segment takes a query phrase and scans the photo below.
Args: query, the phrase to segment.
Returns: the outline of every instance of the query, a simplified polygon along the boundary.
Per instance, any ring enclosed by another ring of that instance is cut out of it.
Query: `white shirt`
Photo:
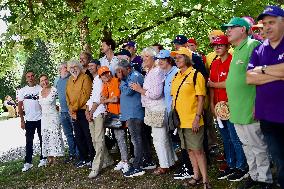
[[[25,115],[24,117],[26,121],[37,121],[41,119],[41,116],[42,114],[40,105],[38,101],[39,97],[39,92],[40,92],[42,88],[38,85],[37,85],[33,87],[26,86],[19,90],[18,99],[19,101],[23,101],[24,111],[25,111]]]
[[[94,102],[95,103],[99,104],[100,102],[101,95],[102,89],[102,85],[103,85],[101,80],[98,75],[94,78],[93,82],[92,91],[90,98],[87,102],[87,104],[89,108],[90,111]],[[104,105],[102,104],[100,104],[97,108],[93,114],[93,118],[96,118],[99,114],[107,112],[106,111],[106,109]]]
[[[115,75],[117,64],[118,66],[119,59],[115,56],[113,56],[112,60],[109,62],[106,56],[105,54],[105,56],[99,59],[99,60],[101,64],[101,66],[107,66],[110,70],[113,76]]]

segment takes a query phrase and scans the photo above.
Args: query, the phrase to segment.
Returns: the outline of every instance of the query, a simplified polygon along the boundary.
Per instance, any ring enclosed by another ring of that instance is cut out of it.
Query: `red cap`
[[[225,44],[226,45],[230,44],[228,41],[228,37],[224,35],[220,35],[222,36],[217,36],[211,44],[212,45]]]
[[[188,43],[195,43],[193,44],[197,45],[197,43],[194,38],[189,38],[187,42]]]

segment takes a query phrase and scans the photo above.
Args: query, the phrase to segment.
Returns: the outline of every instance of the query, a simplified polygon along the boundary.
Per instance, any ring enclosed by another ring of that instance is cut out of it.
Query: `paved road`
[[[11,118],[9,119],[0,121],[0,155],[9,150],[12,149],[19,147],[24,147],[25,145],[25,131],[20,128],[20,118]],[[38,143],[38,138],[35,134],[35,137],[34,142]]]

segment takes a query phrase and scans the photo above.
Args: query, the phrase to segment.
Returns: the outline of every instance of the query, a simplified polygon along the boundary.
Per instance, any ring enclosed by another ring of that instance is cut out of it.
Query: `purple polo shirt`
[[[284,81],[279,80],[261,85],[257,85],[256,88],[255,114],[256,119],[263,120],[280,123],[284,123]],[[279,45],[274,49],[270,46],[268,39],[264,41],[261,45],[255,48],[251,56],[250,62],[248,65],[248,70],[252,69],[257,66],[268,65],[273,65],[277,64],[284,63],[284,37]]]

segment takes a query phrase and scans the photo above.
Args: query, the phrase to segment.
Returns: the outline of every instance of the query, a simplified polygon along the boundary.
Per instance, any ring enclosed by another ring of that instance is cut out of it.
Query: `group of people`
[[[143,175],[147,169],[154,169],[153,175],[167,174],[179,159],[181,167],[174,175],[174,179],[189,179],[183,185],[188,186],[196,186],[202,184],[205,189],[212,188],[209,182],[207,171],[207,147],[217,141],[214,136],[213,117],[217,122],[224,148],[226,166],[216,178],[232,181],[246,180],[239,188],[250,188],[255,187],[268,189],[272,187],[271,161],[278,170],[278,184],[284,189],[284,153],[282,136],[284,132],[284,55],[284,10],[277,6],[267,6],[257,19],[261,22],[255,25],[250,17],[234,17],[228,23],[221,26],[222,30],[214,30],[209,34],[210,44],[214,51],[206,56],[197,51],[197,43],[194,38],[188,39],[183,35],[177,35],[173,41],[174,51],[165,50],[162,45],[157,44],[143,49],[140,57],[136,53],[136,43],[132,41],[126,42],[118,53],[114,55],[115,43],[112,39],[103,39],[101,43],[101,52],[105,55],[99,59],[93,59],[90,52],[81,52],[80,61],[71,60],[59,66],[60,75],[51,87],[47,75],[40,75],[38,86],[33,71],[26,71],[27,85],[19,91],[19,114],[21,118],[21,127],[26,130],[26,157],[23,172],[32,168],[33,142],[35,130],[37,130],[42,148],[39,167],[56,163],[57,157],[65,155],[61,131],[61,124],[68,143],[68,161],[72,161],[79,157],[76,167],[91,167],[89,178],[96,178],[103,169],[114,164],[114,162],[107,148],[105,136],[107,121],[111,120],[113,128],[107,128],[113,135],[120,151],[120,160],[113,170],[121,170],[125,178]],[[181,147],[181,156],[177,157],[174,147],[177,142]],[[151,142],[153,144],[159,165],[154,164]],[[60,104],[59,114],[55,104],[58,96]],[[179,124],[170,124],[177,119]]]

